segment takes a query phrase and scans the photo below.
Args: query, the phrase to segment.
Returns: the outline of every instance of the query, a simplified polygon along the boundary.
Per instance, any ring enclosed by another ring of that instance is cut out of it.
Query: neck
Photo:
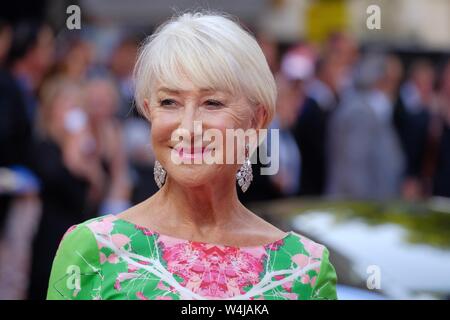
[[[156,207],[161,208],[157,214],[163,224],[176,228],[184,228],[196,233],[202,233],[213,230],[217,228],[223,228],[227,225],[231,225],[244,216],[248,216],[248,212],[238,199],[236,188],[235,180],[227,179],[217,179],[212,183],[196,187],[187,187],[180,184],[168,177],[164,186],[154,197]]]

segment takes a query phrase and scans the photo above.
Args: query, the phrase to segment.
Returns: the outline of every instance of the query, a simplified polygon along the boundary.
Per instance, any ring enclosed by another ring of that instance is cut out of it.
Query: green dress
[[[326,247],[294,232],[289,232],[284,238],[266,245],[243,247],[229,246],[181,239],[162,234],[111,215],[99,217],[69,228],[61,241],[53,263],[49,284],[47,299],[138,299],[142,300],[163,299],[169,300],[176,299],[280,299],[287,300],[320,299],[337,299],[336,290],[337,275],[334,268],[329,261],[329,253]]]

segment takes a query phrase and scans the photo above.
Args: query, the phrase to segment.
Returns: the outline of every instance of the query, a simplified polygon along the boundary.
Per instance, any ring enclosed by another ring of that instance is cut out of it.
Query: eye
[[[160,102],[159,102],[161,106],[172,106],[176,104],[176,101],[172,99],[162,99],[164,100],[160,100]]]
[[[223,107],[224,105],[223,103],[217,100],[211,99],[209,99],[205,101],[205,105],[210,106],[208,107],[216,108]]]

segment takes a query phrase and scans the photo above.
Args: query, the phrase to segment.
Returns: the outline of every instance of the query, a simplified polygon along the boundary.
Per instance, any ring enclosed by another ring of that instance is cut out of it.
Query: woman
[[[245,163],[179,164],[178,160],[204,159],[211,154],[224,155],[237,150],[215,144],[214,148],[197,142],[206,138],[198,134],[198,123],[203,131],[210,129],[223,133],[228,129],[265,129],[273,116],[276,97],[275,82],[262,52],[253,37],[232,21],[222,16],[196,13],[188,13],[167,22],[152,35],[141,50],[136,67],[136,99],[139,110],[152,124],[151,139],[156,158],[155,179],[161,188],[155,195],[122,213],[89,220],[71,228],[62,240],[54,262],[48,290],[48,299],[324,299],[335,299],[336,274],[328,259],[328,249],[294,232],[284,232],[263,220],[243,206],[237,198],[236,177],[238,172],[238,183],[245,192],[252,178],[248,157],[256,145],[246,146]],[[177,131],[187,132],[193,142],[176,144],[171,135]]]
[[[85,108],[89,118],[90,127],[95,140],[97,155],[101,162],[105,172],[107,188],[105,198],[99,209],[99,214],[109,213],[112,214],[122,211],[130,207],[131,187],[131,182],[129,178],[128,165],[123,141],[122,140],[123,133],[121,124],[115,116],[118,108],[118,96],[117,89],[112,81],[105,77],[98,77],[89,80],[85,87]]]
[[[44,83],[41,93],[41,102],[38,115],[38,128],[39,136],[32,148],[32,170],[38,175],[41,185],[42,216],[33,243],[33,252],[29,291],[29,299],[45,299],[51,268],[51,263],[58,248],[58,242],[69,227],[83,220],[94,217],[88,213],[91,206],[97,206],[101,196],[102,180],[99,164],[92,156],[92,139],[87,124],[87,117],[79,107],[82,98],[80,88],[72,82],[60,77],[55,77]]]

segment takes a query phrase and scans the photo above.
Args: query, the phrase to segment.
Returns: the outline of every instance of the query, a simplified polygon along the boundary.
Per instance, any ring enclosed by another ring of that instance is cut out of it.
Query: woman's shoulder
[[[302,234],[295,231],[290,231],[288,236],[284,238],[283,245],[285,250],[287,250],[290,255],[297,254],[301,254],[309,257],[314,259],[321,260],[323,257],[325,251],[329,252],[328,251],[327,247],[323,244],[317,242],[313,240]]]
[[[69,247],[71,249],[75,249],[78,251],[86,251],[86,249],[90,249],[97,248],[96,243],[95,235],[92,231],[92,226],[103,221],[105,217],[95,217],[77,224],[73,225],[67,229],[60,241],[58,249],[58,253],[61,251],[67,251]]]
[[[110,214],[92,218],[79,223],[72,226],[67,229],[62,239],[63,242],[69,238],[78,236],[82,234],[88,234],[92,237],[96,237],[96,235],[104,235],[111,234],[115,228],[116,221],[119,219],[114,215]]]
[[[73,237],[80,234],[85,233],[91,229],[92,225],[96,225],[98,223],[102,223],[105,219],[107,217],[102,216],[100,217],[96,217],[86,220],[74,225],[70,226],[66,231],[63,236],[62,241],[66,240],[68,238]]]
[[[95,247],[98,252],[103,248],[108,248],[114,251],[125,248],[132,244],[132,248],[138,252],[144,243],[148,245],[148,236],[152,236],[153,232],[146,228],[127,221],[116,215],[109,214],[102,216],[93,218],[73,226],[68,229],[62,238],[60,246],[75,242],[75,245],[84,247],[88,246]]]
[[[71,226],[66,230],[60,241],[57,254],[63,252],[61,251],[75,250],[79,252],[94,251],[98,252],[98,235],[101,234],[105,234],[108,232],[112,232],[114,216],[108,216],[103,216],[92,218]]]

